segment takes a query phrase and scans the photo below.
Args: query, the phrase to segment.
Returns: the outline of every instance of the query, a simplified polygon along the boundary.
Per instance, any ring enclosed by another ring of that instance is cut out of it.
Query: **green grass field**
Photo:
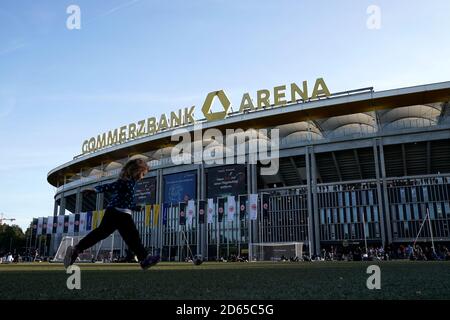
[[[369,276],[366,272],[368,265],[376,263],[360,262],[273,263],[205,263],[200,266],[184,263],[162,263],[146,271],[140,270],[137,264],[81,264],[81,290],[68,290],[66,286],[67,275],[61,264],[46,264],[42,263],[11,265],[0,265],[0,299],[218,299],[222,300],[231,299],[450,299],[450,262],[427,262],[394,261],[375,264],[381,267],[381,290],[367,290],[366,281]]]

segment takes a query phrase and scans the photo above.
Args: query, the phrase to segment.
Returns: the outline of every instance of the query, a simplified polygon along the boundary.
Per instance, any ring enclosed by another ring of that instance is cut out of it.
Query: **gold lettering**
[[[315,83],[315,84],[312,96],[311,98],[313,99],[322,96],[330,96],[330,93],[323,79],[324,78],[318,78]],[[322,88],[319,88],[320,87]]]
[[[145,134],[145,120],[142,120],[138,122],[138,126],[139,126],[138,128],[137,137],[144,136]]]
[[[245,110],[254,110],[255,108],[252,100],[249,94],[250,93],[244,93],[242,98],[239,112],[245,112]]]
[[[136,137],[136,124],[132,123],[130,125],[129,123],[128,130],[128,140],[133,139],[137,138]]]
[[[96,150],[95,145],[96,147],[96,140],[93,136],[89,141],[89,151],[94,151]]]
[[[147,123],[147,132],[150,136],[151,135],[155,133],[156,133],[157,129],[156,122],[156,118],[154,117],[150,117],[152,118],[148,118]]]
[[[189,108],[185,108],[184,113],[184,124],[188,124],[196,122],[193,114],[195,109],[195,106],[193,106],[188,109]]]
[[[266,107],[270,107],[270,91],[265,89],[257,91],[257,109],[259,109],[263,107],[266,108]]]
[[[304,99],[304,101],[308,99],[308,94],[307,81],[303,81],[303,89],[301,89],[294,83],[291,84],[291,102],[293,102],[297,101],[296,95],[298,94],[303,101]]]
[[[170,124],[171,128],[173,128],[181,125],[182,123],[182,109],[178,110],[178,116],[175,112],[171,112],[170,120]]]
[[[97,150],[102,148],[106,146],[106,133],[101,134],[103,135],[98,135],[97,137],[96,148]]]
[[[119,133],[119,143],[124,143],[126,140],[126,132],[127,126],[122,126],[121,128],[120,126]]]
[[[83,143],[82,148],[82,152],[83,154],[89,152],[88,147],[88,140],[85,140]]]
[[[286,86],[284,85],[280,86],[274,87],[274,105],[277,106],[286,104],[287,102],[285,99],[286,96],[284,91],[286,90]]]
[[[118,129],[113,130],[115,131],[110,131],[108,132],[107,145],[108,146],[115,144],[118,142]]]
[[[167,119],[165,114],[162,114],[160,118],[159,126],[158,127],[158,131],[164,130],[168,128],[168,124]]]

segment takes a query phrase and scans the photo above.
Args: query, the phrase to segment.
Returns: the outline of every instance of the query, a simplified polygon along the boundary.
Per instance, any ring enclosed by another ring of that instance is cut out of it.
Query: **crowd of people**
[[[303,256],[303,261],[382,261],[404,259],[423,261],[441,261],[445,260],[450,261],[450,250],[444,245],[437,245],[434,249],[428,245],[416,245],[413,247],[411,244],[408,245],[388,246],[385,248],[381,246],[371,246],[366,249],[358,246],[350,248],[348,247],[331,247],[322,249],[321,255],[314,255],[310,258],[306,255]]]
[[[323,248],[320,255],[310,255],[305,251],[301,257],[293,256],[282,256],[273,260],[286,262],[317,261],[383,261],[405,259],[416,261],[450,261],[450,251],[446,245],[439,244],[435,246],[434,251],[431,245],[417,244],[414,246],[409,244],[407,245],[400,245],[383,247],[381,246],[370,246],[367,248],[358,246],[354,247],[334,246]],[[39,253],[36,249],[35,251],[22,256],[15,252],[5,252],[0,255],[0,263],[39,262],[47,260],[40,257]],[[110,252],[101,257],[100,261],[107,262],[136,262],[133,254],[127,250],[126,255],[122,256],[116,254],[111,258]],[[247,262],[249,261],[247,256],[231,255],[227,257],[221,256],[218,260],[214,257],[209,258],[210,261],[229,262]],[[191,258],[187,257],[184,262],[192,262]]]

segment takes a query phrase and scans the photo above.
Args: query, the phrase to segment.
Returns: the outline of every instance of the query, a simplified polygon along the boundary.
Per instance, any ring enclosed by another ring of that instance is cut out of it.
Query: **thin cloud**
[[[27,43],[19,43],[17,44],[16,44],[0,51],[0,56],[4,55],[9,54],[23,48],[27,46]]]
[[[141,1],[142,0],[133,0],[128,2],[127,2],[113,8],[100,15],[100,17],[104,17],[112,14],[120,10],[131,6]]]

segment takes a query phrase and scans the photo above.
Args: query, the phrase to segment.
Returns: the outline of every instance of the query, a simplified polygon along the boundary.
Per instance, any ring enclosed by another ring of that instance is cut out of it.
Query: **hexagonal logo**
[[[227,115],[231,104],[228,98],[223,90],[218,91],[210,92],[207,96],[203,105],[202,110],[203,113],[207,121],[213,121],[220,120],[224,119]],[[214,112],[210,112],[211,110],[213,99],[217,96],[224,109],[224,111]]]

